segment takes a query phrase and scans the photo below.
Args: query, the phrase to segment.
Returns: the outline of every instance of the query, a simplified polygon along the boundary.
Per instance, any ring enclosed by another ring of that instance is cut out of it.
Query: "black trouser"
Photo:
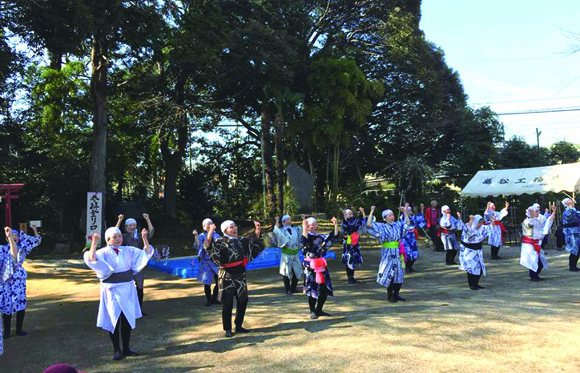
[[[478,275],[467,273],[468,283],[469,287],[472,288],[476,288],[479,286],[479,282],[482,275],[483,274]]]
[[[455,259],[457,254],[457,250],[446,250],[446,264],[450,265],[454,264]]]
[[[318,298],[316,298],[309,296],[308,299],[309,304],[310,312],[314,312],[317,314],[321,313],[325,302],[326,302],[328,294],[328,290],[326,286],[326,284],[319,284],[319,291]]]
[[[569,269],[575,269],[577,268],[577,264],[579,260],[579,256],[578,255],[570,254],[569,259]]]
[[[292,277],[291,281],[290,278],[286,276],[283,276],[283,280],[285,289],[286,292],[291,291],[289,292],[295,293],[297,290],[298,279],[294,273],[292,273]]]
[[[529,275],[531,279],[539,279],[539,275],[543,268],[543,264],[541,260],[541,258],[539,258],[538,261],[538,267],[537,271],[532,271],[530,268],[529,273]]]
[[[204,290],[207,302],[209,303],[214,302],[217,300],[218,293],[219,289],[218,284],[218,278],[217,274],[214,274],[214,279],[215,283],[213,291],[213,295],[211,289],[211,285],[204,285]]]
[[[114,331],[114,333],[109,333],[110,338],[112,342],[115,352],[121,351],[120,346],[119,335],[121,335],[122,342],[123,348],[123,352],[127,352],[129,350],[129,346],[131,334],[131,327],[128,321],[123,313],[121,313]]]
[[[346,273],[348,278],[354,278],[355,271],[354,269],[350,269],[347,265],[346,267]]]
[[[402,286],[402,283],[394,283],[390,282],[392,283],[387,287],[388,299],[388,300],[395,299],[395,300],[399,297],[399,293]]]
[[[437,234],[438,228],[436,227],[430,226],[428,232],[433,244],[436,251],[443,251],[443,244],[440,237]]]
[[[499,255],[500,246],[491,246],[491,258],[493,259],[497,259],[499,258],[498,253]]]
[[[413,266],[416,260],[408,259],[406,263],[406,271],[409,272],[413,272]]]
[[[236,299],[236,309],[235,326],[238,328],[242,327],[248,302],[248,298],[246,297],[240,299],[236,293],[232,295],[228,294],[222,294],[222,317],[223,327],[224,331],[232,331],[232,317],[234,298]]]
[[[16,333],[18,334],[22,334],[23,332],[23,323],[25,315],[25,310],[21,310],[16,312]],[[7,337],[9,337],[11,333],[11,323],[12,315],[10,314],[3,314],[2,317],[3,317],[4,335]]]

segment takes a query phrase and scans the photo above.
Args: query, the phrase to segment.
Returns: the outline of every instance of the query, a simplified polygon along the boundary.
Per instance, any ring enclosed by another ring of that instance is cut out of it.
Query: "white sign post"
[[[90,247],[92,234],[95,233],[101,234],[102,226],[102,192],[87,192],[87,208],[86,243],[86,247]],[[100,247],[100,240],[98,244]]]

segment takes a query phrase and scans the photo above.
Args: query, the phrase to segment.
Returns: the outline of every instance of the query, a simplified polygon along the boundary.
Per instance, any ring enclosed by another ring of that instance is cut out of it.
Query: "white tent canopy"
[[[505,195],[514,195],[556,192],[564,191],[573,193],[580,189],[580,163],[551,166],[528,168],[480,171],[475,175],[461,192],[462,197],[481,197]]]

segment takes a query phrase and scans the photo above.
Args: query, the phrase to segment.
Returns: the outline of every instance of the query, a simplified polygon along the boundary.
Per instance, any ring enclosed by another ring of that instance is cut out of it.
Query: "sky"
[[[540,146],[548,146],[563,139],[580,145],[580,21],[580,0],[487,0],[483,1],[463,0],[423,0],[420,26],[428,40],[439,46],[445,52],[447,64],[459,74],[471,106],[475,108],[488,104],[498,114],[544,109],[577,107],[578,111],[520,115],[500,115],[500,120],[504,123],[506,140],[515,135],[523,137],[528,143],[536,144],[536,127],[540,132]],[[578,53],[571,53],[575,45]]]

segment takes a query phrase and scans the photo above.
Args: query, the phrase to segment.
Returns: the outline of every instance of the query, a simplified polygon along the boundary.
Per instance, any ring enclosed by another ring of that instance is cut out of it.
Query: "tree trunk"
[[[105,230],[105,221],[106,187],[106,163],[107,123],[107,88],[108,68],[107,47],[104,40],[97,35],[94,35],[92,41],[91,64],[92,62],[91,92],[93,100],[93,128],[92,149],[90,167],[90,192],[102,192],[102,229]]]
[[[276,117],[275,124],[275,148],[276,168],[277,190],[278,212],[278,216],[284,216],[284,159],[283,136],[283,116],[280,111]]]
[[[166,212],[171,219],[177,219],[177,178],[182,166],[188,139],[187,117],[184,113],[180,118],[176,118],[177,126],[176,133],[177,139],[172,142],[174,128],[166,127],[165,132],[159,136],[161,154],[165,165],[165,175],[164,194],[165,208]],[[185,79],[180,78],[176,85],[176,102],[180,107],[184,107],[184,99]],[[173,142],[175,145],[172,150],[170,147]]]
[[[265,171],[267,202],[267,212],[271,215],[268,217],[272,217],[276,215],[276,199],[274,189],[274,179],[273,160],[271,136],[270,134],[272,125],[268,106],[264,106],[261,117],[261,148]]]

